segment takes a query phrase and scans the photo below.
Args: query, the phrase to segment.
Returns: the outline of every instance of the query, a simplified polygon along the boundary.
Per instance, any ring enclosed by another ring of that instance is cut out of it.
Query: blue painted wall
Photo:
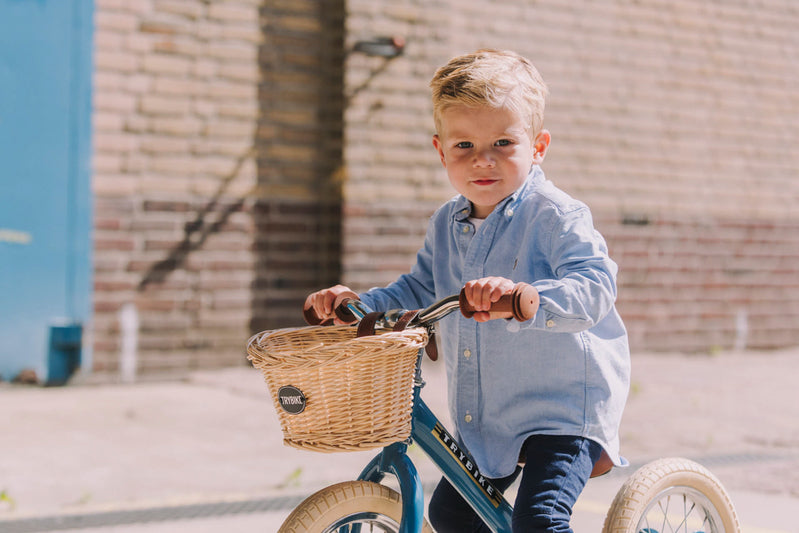
[[[86,325],[91,317],[91,191],[90,187],[92,36],[93,1],[89,0],[0,0],[0,376],[7,381],[24,369],[33,369],[41,381],[47,381],[51,327],[67,324]],[[83,366],[90,369],[91,353],[84,341],[82,352]]]

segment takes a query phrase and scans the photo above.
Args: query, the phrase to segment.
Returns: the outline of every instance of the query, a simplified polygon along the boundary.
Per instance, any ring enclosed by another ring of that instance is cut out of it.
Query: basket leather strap
[[[381,312],[371,312],[364,316],[358,324],[357,328],[356,337],[375,335],[375,326],[378,320],[382,319],[385,314]],[[393,328],[394,331],[403,331],[407,326],[417,315],[420,311],[408,311],[402,315]],[[436,341],[435,334],[431,334],[425,347],[425,352],[432,361],[436,361],[438,357],[437,345]]]
[[[375,335],[375,326],[377,321],[383,317],[384,313],[380,312],[372,312],[365,315],[358,324],[356,336],[361,337]]]
[[[397,322],[394,327],[394,331],[403,331],[412,320],[419,314],[419,310],[414,311],[407,311]],[[438,354],[435,334],[431,333],[429,337],[428,342],[425,347],[425,352],[432,361],[436,361],[438,358]]]
[[[427,344],[425,346],[425,351],[431,361],[437,361],[438,357],[438,352],[437,347],[436,336],[433,331],[429,336]]]
[[[407,311],[402,315],[393,328],[393,331],[397,332],[405,330],[408,324],[418,315],[419,311],[418,310],[414,311]]]

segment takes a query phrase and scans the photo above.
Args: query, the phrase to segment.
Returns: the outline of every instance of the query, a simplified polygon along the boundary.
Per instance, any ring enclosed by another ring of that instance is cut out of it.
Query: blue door
[[[40,382],[58,383],[81,361],[81,333],[90,317],[91,242],[90,143],[92,23],[93,5],[91,0],[0,0],[0,377],[5,380],[13,379],[23,370],[33,370]],[[82,353],[83,367],[90,363],[90,354],[84,347]]]

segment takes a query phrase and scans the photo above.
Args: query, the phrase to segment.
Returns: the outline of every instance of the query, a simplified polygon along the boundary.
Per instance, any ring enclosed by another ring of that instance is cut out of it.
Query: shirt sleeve
[[[409,273],[401,275],[398,279],[385,287],[375,287],[359,295],[362,301],[373,310],[382,311],[399,308],[406,309],[418,309],[423,308],[433,303],[435,298],[433,267],[435,244],[435,239],[432,220],[428,227],[423,247],[417,252],[416,261]]]
[[[549,237],[550,241],[545,249],[554,278],[535,281],[533,284],[539,292],[541,304],[531,327],[548,331],[573,333],[589,329],[599,323],[613,308],[617,294],[616,277],[618,267],[609,257],[605,240],[594,227],[590,211],[584,206],[556,217]]]

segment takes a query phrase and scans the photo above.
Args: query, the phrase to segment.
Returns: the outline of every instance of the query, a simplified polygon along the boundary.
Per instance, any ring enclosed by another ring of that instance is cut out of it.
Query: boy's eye
[[[455,145],[458,148],[465,149],[470,148],[473,146],[471,142],[465,141],[461,142],[460,142]]]
[[[497,146],[508,146],[512,144],[512,143],[510,140],[506,139],[500,139],[502,140],[498,140],[495,144]]]

